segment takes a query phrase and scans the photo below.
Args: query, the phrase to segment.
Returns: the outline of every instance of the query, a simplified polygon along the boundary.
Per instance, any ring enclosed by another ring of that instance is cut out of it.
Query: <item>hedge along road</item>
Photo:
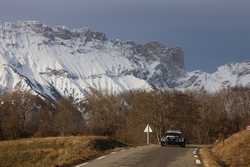
[[[156,145],[147,145],[149,146],[145,146],[128,149],[116,152],[113,152],[105,156],[100,157],[92,161],[82,164],[76,166],[78,167],[195,167],[195,160],[192,154],[194,148],[189,147],[185,148],[177,147],[163,147]]]

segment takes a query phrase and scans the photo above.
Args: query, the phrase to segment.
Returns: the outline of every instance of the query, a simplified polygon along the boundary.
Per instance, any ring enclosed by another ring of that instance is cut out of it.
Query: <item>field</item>
[[[84,136],[82,137],[61,137],[43,138],[25,139],[9,141],[4,141],[0,142],[0,167],[56,167],[64,167],[71,166],[75,164],[78,164],[101,155],[106,153],[110,150],[116,147],[120,147],[125,145],[118,142],[108,138],[104,137],[88,137]]]

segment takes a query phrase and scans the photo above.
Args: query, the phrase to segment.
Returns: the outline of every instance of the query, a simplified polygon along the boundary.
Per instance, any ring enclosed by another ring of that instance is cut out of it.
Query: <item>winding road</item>
[[[190,147],[185,148],[177,147],[161,147],[157,145],[148,145],[150,146],[145,146],[133,148],[122,150],[116,152],[112,152],[109,154],[105,156],[100,157],[94,160],[77,166],[78,167],[196,167],[195,163],[195,159],[192,154],[194,148]]]

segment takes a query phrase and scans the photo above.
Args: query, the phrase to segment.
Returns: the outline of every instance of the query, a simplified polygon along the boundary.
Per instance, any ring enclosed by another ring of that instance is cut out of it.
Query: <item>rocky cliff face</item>
[[[136,89],[143,89],[150,90],[156,88],[171,88],[176,86],[176,80],[186,75],[184,68],[184,56],[183,51],[179,48],[169,48],[157,42],[150,42],[143,45],[130,41],[112,40],[108,40],[105,34],[93,31],[87,28],[77,29],[71,30],[64,27],[51,27],[38,22],[30,21],[25,22],[5,23],[0,23],[0,86],[1,92],[12,91],[17,89],[28,90],[46,97],[54,99],[61,96],[67,96],[71,95],[79,98],[83,97],[91,88],[113,92],[118,92]]]
[[[217,71],[211,74],[199,71],[187,72],[184,69],[184,52],[179,48],[170,48],[158,42],[151,42],[144,44],[138,44],[132,41],[109,40],[104,33],[96,32],[86,28],[72,30],[64,27],[51,27],[35,21],[25,21],[27,22],[7,23],[0,23],[0,89],[1,93],[9,91],[20,90],[26,90],[38,94],[47,98],[56,99],[62,96],[73,96],[76,98],[82,98],[90,89],[94,89],[111,92],[120,92],[137,89],[149,90],[156,89],[175,89],[183,91],[188,90],[204,90],[210,92],[216,92],[224,88],[237,86],[250,87],[250,62],[232,64],[219,67]]]

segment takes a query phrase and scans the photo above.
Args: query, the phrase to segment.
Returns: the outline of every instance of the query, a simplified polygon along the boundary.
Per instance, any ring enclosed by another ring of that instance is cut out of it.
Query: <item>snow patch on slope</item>
[[[108,40],[105,34],[93,31],[87,28],[77,29],[71,30],[63,26],[51,27],[36,21],[27,21],[23,22],[11,23],[5,22],[0,24],[0,66],[3,66],[0,70],[0,87],[2,91],[12,91],[20,87],[55,99],[61,96],[73,96],[79,98],[83,97],[91,89],[105,90],[115,93],[124,91],[137,89],[150,90],[154,87],[160,88],[167,87],[171,87],[171,80],[184,75],[184,70],[183,53],[180,48],[169,48],[157,42],[153,42],[142,45],[130,41],[112,40]]]

